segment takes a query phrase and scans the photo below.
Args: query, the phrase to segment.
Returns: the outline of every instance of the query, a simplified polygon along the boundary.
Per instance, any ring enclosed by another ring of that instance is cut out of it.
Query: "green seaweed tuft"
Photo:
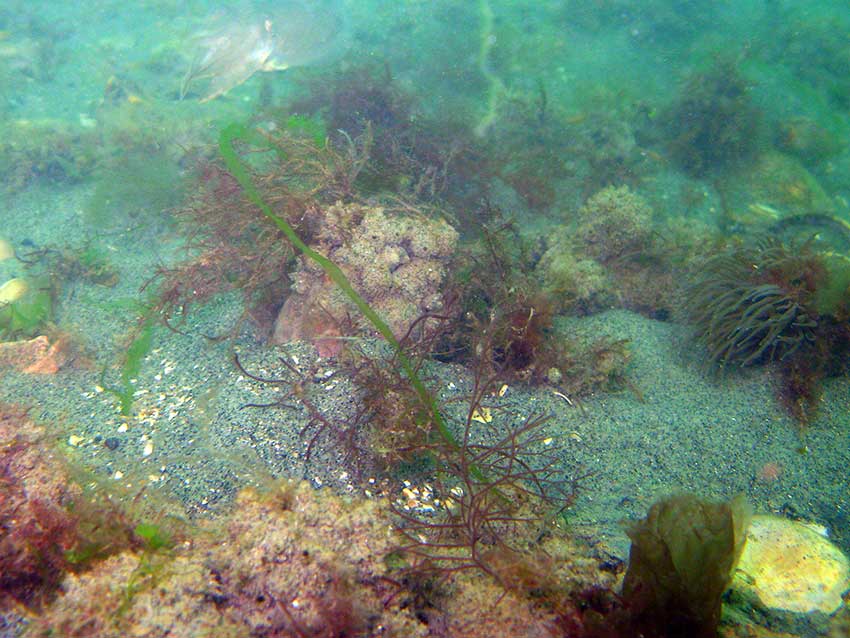
[[[318,118],[295,114],[289,116],[284,120],[283,127],[290,133],[303,136],[310,138],[317,147],[321,147],[324,145],[327,135],[326,127],[322,121]]]
[[[151,523],[139,523],[134,529],[134,534],[142,539],[145,549],[151,551],[155,551],[171,547],[173,543],[171,536],[159,526]]]
[[[104,382],[106,370],[101,374],[101,386],[119,399],[121,415],[125,417],[131,416],[136,388],[135,380],[141,370],[143,359],[150,351],[153,339],[153,320],[148,317],[142,325],[138,333],[128,347],[121,370],[119,386],[107,386]]]

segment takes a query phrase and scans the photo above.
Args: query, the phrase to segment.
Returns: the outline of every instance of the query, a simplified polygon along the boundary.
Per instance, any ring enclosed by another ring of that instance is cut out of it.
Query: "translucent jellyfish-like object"
[[[346,38],[346,19],[336,2],[315,2],[308,4],[295,1],[280,3],[271,11],[261,12],[251,11],[215,16],[212,20],[213,26],[196,35],[196,53],[181,85],[181,99],[187,95],[192,85],[200,85],[201,101],[205,102],[219,97],[261,71],[279,71],[295,66],[309,64],[336,54],[343,49]]]

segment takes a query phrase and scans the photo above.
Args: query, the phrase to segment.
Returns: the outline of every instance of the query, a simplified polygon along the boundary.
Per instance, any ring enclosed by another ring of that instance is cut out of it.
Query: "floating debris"
[[[180,99],[187,96],[193,84],[202,83],[200,102],[211,101],[245,82],[258,72],[274,72],[311,63],[326,57],[343,48],[345,18],[336,2],[322,2],[309,5],[299,2],[288,2],[276,8],[273,14],[238,16],[218,14],[212,18],[213,27],[196,35],[197,51],[188,70],[181,83]]]

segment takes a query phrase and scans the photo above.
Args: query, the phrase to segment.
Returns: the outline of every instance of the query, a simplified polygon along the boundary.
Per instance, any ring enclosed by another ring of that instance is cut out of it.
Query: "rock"
[[[336,204],[325,211],[322,229],[312,247],[338,265],[354,288],[385,321],[399,339],[405,335],[410,324],[424,313],[442,309],[441,287],[449,260],[454,252],[458,235],[446,221],[412,213],[391,213],[381,208]],[[293,276],[293,291],[278,314],[272,339],[273,343],[284,343],[296,339],[313,341],[322,356],[331,356],[338,353],[341,343],[338,336],[375,333],[372,326],[348,298],[317,264],[303,257],[300,266]]]
[[[724,187],[727,214],[731,220],[749,225],[770,224],[785,216],[832,213],[835,208],[834,203],[813,174],[809,172],[797,158],[773,151],[762,154],[753,164],[731,176]]]
[[[747,542],[733,578],[730,598],[733,606],[747,609],[747,614],[772,628],[783,628],[787,631],[798,631],[802,625],[822,625],[843,606],[842,595],[850,589],[850,560],[826,536],[823,530],[812,524],[774,516],[754,516],[747,535]]]
[[[68,355],[68,343],[66,338],[60,338],[51,343],[47,336],[42,335],[29,340],[0,342],[0,369],[11,368],[29,374],[55,374],[61,367],[67,363]]]
[[[0,288],[0,306],[11,303],[20,299],[29,289],[28,285],[24,279],[20,278],[13,278],[4,283]]]
[[[0,261],[2,261],[16,257],[15,256],[15,252],[13,247],[10,242],[4,239],[0,238]]]

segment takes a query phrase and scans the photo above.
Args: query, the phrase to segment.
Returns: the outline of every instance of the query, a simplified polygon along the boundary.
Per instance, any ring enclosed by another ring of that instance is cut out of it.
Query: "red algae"
[[[57,472],[58,455],[43,444],[44,431],[30,420],[25,409],[18,406],[0,405],[0,509],[0,580],[0,609],[15,603],[36,608],[47,599],[69,565],[65,554],[77,543],[77,518],[68,511],[68,506],[82,493],[79,487],[67,481],[61,472]]]

